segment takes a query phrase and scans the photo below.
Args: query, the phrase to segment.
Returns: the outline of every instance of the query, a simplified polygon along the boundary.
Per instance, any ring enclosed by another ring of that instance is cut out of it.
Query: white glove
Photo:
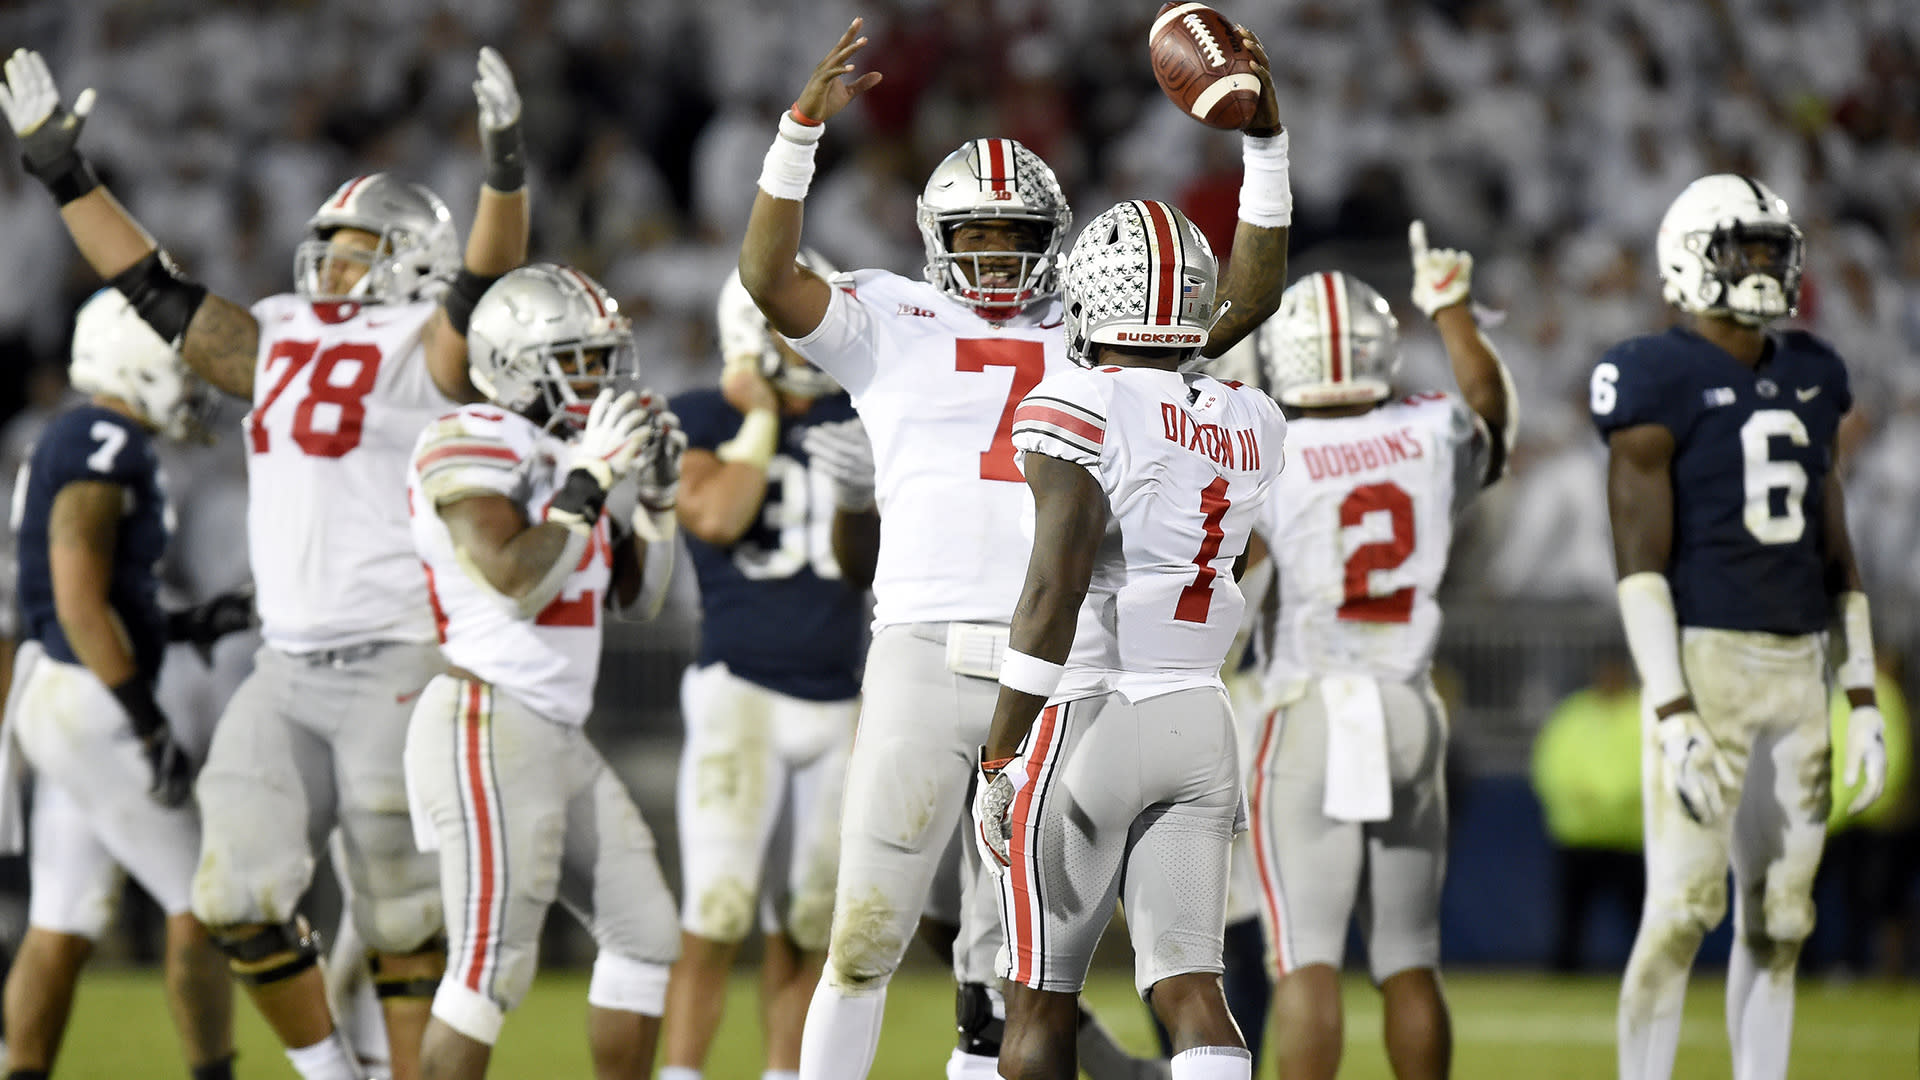
[[[567,447],[563,464],[563,484],[548,507],[547,519],[577,531],[590,531],[598,521],[609,489],[630,473],[651,429],[647,425],[648,411],[639,404],[639,395],[631,391],[615,396],[614,390],[603,389],[592,405],[584,428]]]
[[[97,186],[98,181],[77,148],[80,132],[96,98],[93,89],[82,90],[70,111],[61,105],[60,94],[42,56],[32,50],[18,49],[4,64],[5,85],[0,87],[0,109],[20,141],[26,171],[42,182],[62,205]]]
[[[861,421],[858,417],[844,421],[813,426],[802,434],[802,447],[813,464],[821,468],[833,484],[838,507],[854,513],[872,510],[875,504],[875,470],[872,448]]]
[[[976,784],[972,809],[975,839],[982,862],[990,872],[998,874],[1010,865],[1011,814],[1019,791],[1019,782],[1025,775],[1021,757],[1014,757],[996,768],[983,761]]]
[[[1884,790],[1887,768],[1883,717],[1876,705],[1854,707],[1848,719],[1844,779],[1847,786],[1861,785],[1847,811],[1849,815],[1858,814],[1875,802]],[[1864,772],[1865,782],[1860,784]]]
[[[1408,228],[1413,267],[1412,301],[1431,319],[1439,310],[1467,301],[1470,292],[1473,258],[1470,253],[1453,249],[1429,249],[1423,220],[1414,220]]]
[[[34,134],[61,106],[59,91],[43,58],[35,51],[23,48],[16,50],[4,65],[5,86],[0,88],[0,106],[15,134],[23,138]],[[77,137],[78,126],[90,112],[95,100],[95,92],[90,87],[79,94],[72,107],[73,133]]]
[[[1713,741],[1696,712],[1689,710],[1672,714],[1656,721],[1655,732],[1664,757],[1668,780],[1689,816],[1700,826],[1712,825],[1725,811],[1725,792],[1736,783],[1732,769]]]
[[[666,408],[665,398],[643,390],[641,401],[647,417],[646,440],[638,456],[634,470],[637,486],[637,500],[646,510],[657,513],[673,509],[677,504],[682,458],[687,446],[687,436],[681,428],[677,415]]]
[[[491,47],[484,47],[479,51],[478,76],[472,86],[478,105],[481,128],[497,131],[508,127],[520,120],[521,100],[510,70],[501,55]]]

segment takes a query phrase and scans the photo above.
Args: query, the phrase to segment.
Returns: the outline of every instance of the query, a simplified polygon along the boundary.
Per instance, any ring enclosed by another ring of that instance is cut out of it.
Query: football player
[[[417,837],[423,849],[437,849],[451,960],[434,998],[422,1054],[422,1072],[437,1079],[483,1077],[505,1014],[522,1000],[534,977],[541,925],[556,899],[587,927],[599,948],[588,989],[588,1032],[595,1072],[602,1080],[649,1076],[669,972],[678,947],[674,907],[656,858],[654,841],[626,789],[585,735],[601,657],[604,608],[650,618],[662,601],[675,542],[673,516],[685,437],[656,398],[633,390],[639,373],[629,322],[601,286],[573,268],[542,263],[511,271],[476,303],[469,332],[472,378],[491,404],[465,406],[426,427],[413,454],[408,490],[413,533],[450,672],[433,678],[414,707],[405,743],[405,767]],[[617,485],[631,498],[629,512],[607,506]]]
[[[169,634],[155,573],[173,526],[153,444],[155,432],[174,439],[199,438],[212,393],[112,289],[97,292],[77,314],[69,373],[73,387],[91,397],[48,421],[16,485],[13,521],[18,543],[18,579],[25,630],[1,737],[14,741],[37,775],[33,798],[28,925],[5,985],[7,1076],[45,1079],[59,1049],[81,968],[111,917],[124,867],[166,915],[165,981],[172,1015],[195,1080],[232,1077],[231,987],[221,958],[190,909],[190,888],[200,844],[200,816],[191,801],[194,753],[153,698]]]
[[[1726,871],[1734,873],[1734,939],[1727,977],[1727,1024],[1737,1080],[1785,1076],[1791,1037],[1796,963],[1814,919],[1812,887],[1829,817],[1831,769],[1824,640],[1833,646],[1833,673],[1851,705],[1845,756],[1848,783],[1865,780],[1850,808],[1857,813],[1878,798],[1885,776],[1884,725],[1877,706],[1869,610],[1848,534],[1842,488],[1834,471],[1836,430],[1853,403],[1847,370],[1830,346],[1804,331],[1771,327],[1797,309],[1804,244],[1785,202],[1763,184],[1744,175],[1718,174],[1695,180],[1673,201],[1659,225],[1655,248],[1664,298],[1685,315],[1679,327],[1621,342],[1605,353],[1590,375],[1591,416],[1609,448],[1608,486],[1622,622],[1643,689],[1643,800],[1648,891],[1623,983],[1618,1018],[1619,1074],[1625,1080],[1670,1076],[1690,965],[1703,936],[1726,914]]]
[[[296,909],[330,829],[341,826],[360,933],[374,952],[397,1079],[411,1080],[432,991],[445,964],[433,859],[412,848],[399,760],[405,717],[426,680],[443,669],[402,502],[407,455],[424,425],[476,393],[468,382],[464,333],[472,305],[491,280],[525,259],[528,224],[518,94],[503,60],[483,48],[475,88],[488,167],[463,265],[448,210],[430,190],[380,173],[343,183],[310,220],[311,235],[295,252],[295,290],[243,308],[184,276],[96,178],[76,143],[95,94],[84,90],[68,110],[39,54],[20,49],[7,61],[0,105],[20,140],[27,168],[47,185],[82,256],[210,384],[253,403],[245,425],[249,486],[248,542],[264,644],[252,673],[229,702],[196,788],[203,814],[202,855],[192,905],[306,1080],[339,1080],[355,1072],[328,1011],[316,943]]]
[[[721,388],[684,393],[671,403],[689,438],[678,511],[701,594],[700,652],[681,683],[686,736],[677,789],[682,874],[681,955],[669,986],[662,1080],[698,1080],[721,1019],[733,956],[758,917],[766,943],[761,985],[767,1076],[791,1078],[797,1070],[802,1022],[824,958],[831,915],[845,770],[857,715],[864,597],[877,547],[871,454],[848,397],[833,381],[774,336],[734,272],[719,296],[717,315],[724,364]],[[846,554],[865,577],[849,580],[835,544],[863,536],[867,550]],[[801,258],[817,272],[831,273],[815,254]],[[852,514],[869,521],[835,523]]]
[[[1449,725],[1428,673],[1442,618],[1435,596],[1446,570],[1455,518],[1502,473],[1517,427],[1517,399],[1505,368],[1477,328],[1470,306],[1471,255],[1427,246],[1424,223],[1412,223],[1413,301],[1440,332],[1459,389],[1391,400],[1399,356],[1397,321],[1380,293],[1345,272],[1317,272],[1294,283],[1254,340],[1267,384],[1292,414],[1287,443],[1288,466],[1256,523],[1272,568],[1277,613],[1263,635],[1262,705],[1245,716],[1253,756],[1247,765],[1254,858],[1269,969],[1276,978],[1273,1037],[1279,1076],[1329,1080],[1338,1073],[1344,1039],[1339,976],[1350,922],[1358,916],[1372,980],[1382,994],[1387,1055],[1399,1080],[1429,1080],[1449,1075],[1452,1033],[1439,975],[1439,915],[1448,837],[1443,773]]]
[[[1256,389],[1193,372],[1217,319],[1217,266],[1204,235],[1176,208],[1152,200],[1122,203],[1089,222],[1066,263],[1063,297],[1069,357],[1083,369],[1051,374],[1020,401],[1010,426],[1035,505],[1034,541],[999,678],[998,700],[981,758],[973,810],[982,856],[994,870],[1006,939],[998,967],[1006,988],[1006,1028],[999,1075],[1067,1080],[1077,1075],[1078,994],[1117,897],[1123,901],[1134,949],[1136,988],[1171,1034],[1173,1080],[1251,1078],[1252,1060],[1226,1006],[1220,983],[1229,849],[1244,820],[1234,720],[1219,673],[1241,621],[1243,600],[1231,570],[1282,467],[1287,424],[1274,400]]]
[[[876,628],[865,666],[860,731],[849,763],[838,883],[826,965],[806,1018],[800,1072],[802,1080],[856,1080],[867,1075],[877,1045],[885,992],[922,911],[942,851],[958,823],[992,711],[997,678],[1018,593],[1032,501],[1015,460],[1010,428],[1015,407],[1047,374],[1068,369],[1057,278],[1072,215],[1050,167],[1018,142],[997,138],[970,139],[936,167],[919,200],[917,217],[928,255],[923,282],[874,269],[824,279],[795,262],[816,147],[830,119],[882,78],[877,71],[853,77],[851,60],[866,43],[856,19],[814,71],[768,150],[741,252],[740,277],[774,329],[849,392],[873,444],[882,538],[874,582]],[[1291,208],[1285,137],[1258,43],[1241,31],[1260,59],[1261,103],[1242,140],[1246,167],[1232,269],[1221,291],[1235,301],[1208,337],[1206,352],[1217,356],[1278,306]],[[966,908],[955,953],[960,1040],[949,1065],[949,1076],[994,1076],[1001,1022],[992,957],[999,936],[994,899],[969,845]]]

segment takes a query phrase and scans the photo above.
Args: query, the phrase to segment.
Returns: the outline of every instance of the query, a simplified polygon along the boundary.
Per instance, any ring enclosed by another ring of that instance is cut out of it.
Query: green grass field
[[[1448,983],[1456,1028],[1455,1074],[1460,1077],[1610,1080],[1613,1076],[1613,980],[1474,973],[1451,976]],[[1800,987],[1792,1069],[1794,1077],[1887,1080],[1920,1076],[1920,985],[1858,982],[1842,985],[1809,980]],[[57,1077],[72,1079],[184,1076],[155,975],[135,971],[100,971],[85,979]],[[525,1005],[508,1020],[491,1075],[504,1078],[589,1077],[583,1030],[585,976],[543,976]],[[951,985],[940,972],[905,971],[893,984],[874,1080],[938,1080],[951,1045]],[[1716,978],[1697,978],[1693,983],[1675,1077],[1723,1077],[1731,1075],[1721,1010],[1722,983]],[[706,1075],[714,1080],[756,1080],[761,1068],[750,981],[737,977],[731,990],[728,1018]],[[1350,980],[1346,987],[1349,1056],[1342,1077],[1367,1080],[1390,1077],[1377,1041],[1378,1001],[1364,981]],[[1127,1043],[1143,1050],[1152,1040],[1141,1007],[1124,975],[1102,973],[1087,995],[1105,1021]],[[295,1075],[250,1006],[239,1001],[240,1077],[291,1078]]]

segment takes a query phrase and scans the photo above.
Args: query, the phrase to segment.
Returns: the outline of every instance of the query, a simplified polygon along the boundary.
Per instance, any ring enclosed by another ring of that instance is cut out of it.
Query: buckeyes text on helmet
[[[1098,344],[1135,348],[1187,350],[1187,365],[1199,362],[1199,352],[1226,306],[1216,304],[1218,264],[1204,235],[1179,209],[1150,199],[1117,204],[1088,223],[1065,262],[1064,315],[1069,357],[1083,366],[1093,366]]]
[[[1397,321],[1384,297],[1366,283],[1341,272],[1318,272],[1298,280],[1283,293],[1279,308],[1256,332],[1255,349],[1270,391],[1283,405],[1300,408],[1330,407],[1373,403],[1389,398],[1400,361]]]
[[[1759,181],[1739,174],[1714,174],[1695,180],[1671,203],[1659,226],[1655,249],[1665,300],[1688,313],[1727,316],[1744,325],[1757,326],[1796,313],[1805,242],[1783,199]]]
[[[1071,210],[1052,170],[1040,157],[1013,139],[985,138],[968,141],[945,158],[932,173],[917,204],[917,220],[927,255],[926,280],[991,321],[1006,321],[1031,304],[1051,299],[1058,291],[1059,262],[1072,224]],[[993,222],[1029,223],[1037,236],[1021,250],[955,252],[953,241],[955,230],[966,223]]]
[[[793,352],[782,343],[742,283],[736,266],[729,272],[716,304],[716,323],[723,363],[747,360],[780,391],[798,398],[818,398],[838,392],[840,388],[831,376]],[[824,279],[830,279],[837,271],[828,260],[812,249],[801,248],[796,261]]]
[[[535,263],[514,269],[494,283],[475,305],[467,334],[469,373],[476,388],[495,404],[551,429],[561,423],[581,424],[601,388],[631,389],[639,386],[639,364],[628,318],[619,311],[617,303],[596,281],[572,267],[550,263]]]
[[[308,237],[296,248],[294,272],[296,292],[309,300],[398,303],[430,298],[454,278],[461,265],[457,236],[446,204],[428,188],[380,172],[354,178],[341,185],[308,220]]]
[[[116,288],[102,288],[80,308],[75,323],[68,374],[71,385],[82,392],[116,398],[132,406],[146,425],[174,439],[210,440],[207,423],[217,403],[211,388],[189,370],[180,355],[145,322]]]

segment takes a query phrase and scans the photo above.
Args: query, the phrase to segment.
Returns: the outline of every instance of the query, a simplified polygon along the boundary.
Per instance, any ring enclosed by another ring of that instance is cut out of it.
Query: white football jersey
[[[874,583],[875,626],[926,621],[1010,622],[1021,588],[1033,510],[1031,496],[1017,465],[1011,434],[1015,406],[1047,375],[1070,368],[1057,302],[1019,323],[995,326],[933,286],[880,270],[835,275],[833,295],[820,325],[794,347],[848,390],[873,446],[882,534]]]
[[[1196,686],[1221,686],[1220,669],[1241,621],[1244,600],[1231,571],[1284,464],[1287,424],[1276,402],[1259,390],[1206,375],[1147,368],[1073,368],[1051,376],[1021,402],[1013,426],[1014,444],[1024,453],[1040,453],[1084,466],[1096,475],[1109,500],[1110,515],[1056,701],[1116,691],[1135,701]]]
[[[1257,525],[1275,562],[1278,612],[1268,647],[1266,686],[1279,693],[1307,678],[1332,674],[1366,674],[1383,680],[1404,681],[1425,675],[1442,622],[1435,595],[1445,573],[1455,516],[1485,485],[1491,445],[1485,425],[1457,396],[1431,392],[1384,404],[1362,415],[1340,418],[1297,418],[1290,427],[1287,451],[1291,463]]]
[[[263,638],[276,648],[295,653],[380,641],[425,642],[433,640],[423,577],[409,540],[404,494],[408,462],[415,440],[426,423],[456,406],[437,389],[425,363],[422,335],[437,302],[369,305],[312,302],[290,293],[261,300],[251,310],[261,329],[251,410],[243,423],[249,479],[248,540]]]
[[[412,542],[425,569],[426,589],[446,660],[514,697],[547,719],[576,726],[584,723],[591,709],[601,652],[604,601],[611,581],[611,540],[604,516],[575,568],[553,600],[531,620],[520,616],[511,601],[464,566],[437,508],[464,495],[499,494],[518,505],[529,522],[544,522],[548,505],[563,481],[564,443],[524,418],[489,405],[473,404],[431,423],[420,435],[408,476],[407,496],[412,517]]]

